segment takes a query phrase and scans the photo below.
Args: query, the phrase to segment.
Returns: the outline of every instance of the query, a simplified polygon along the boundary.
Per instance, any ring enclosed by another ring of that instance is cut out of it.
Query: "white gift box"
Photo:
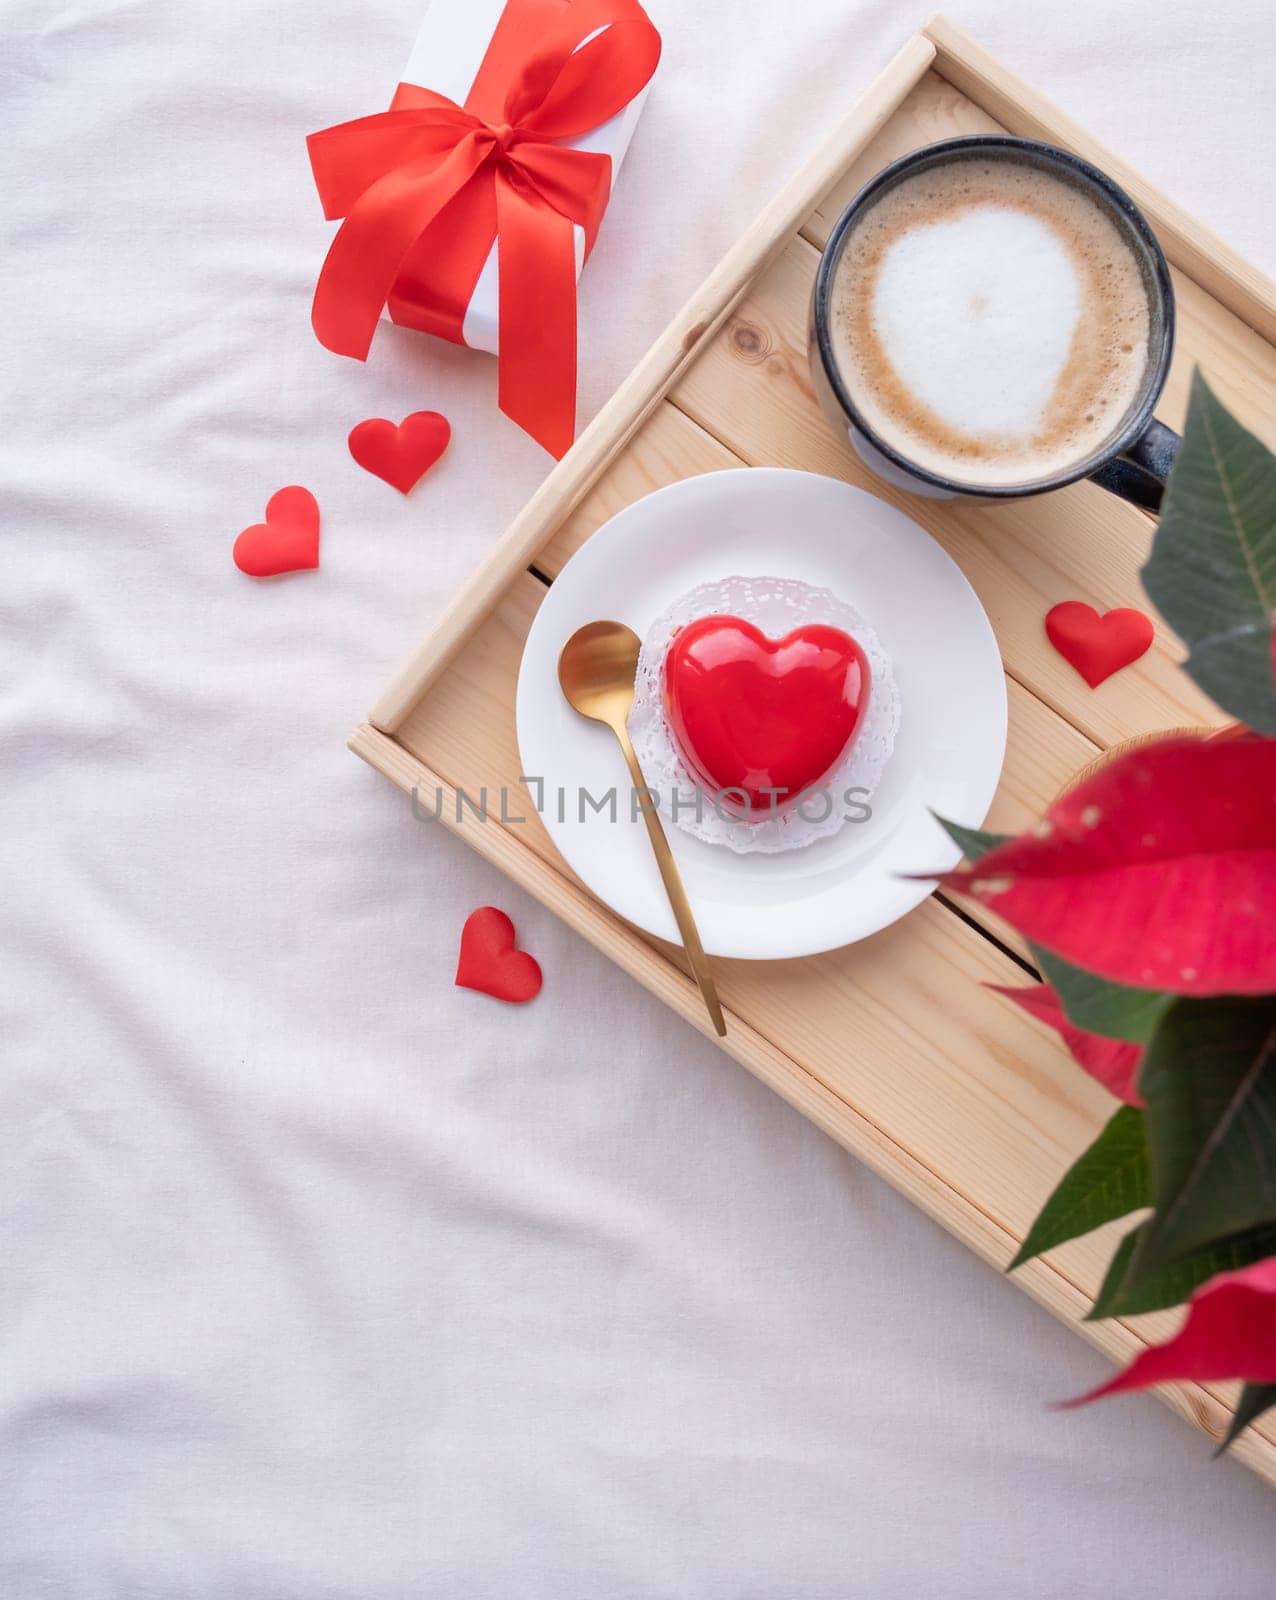
[[[431,0],[402,76],[402,81],[431,89],[463,105],[472,86],[505,5],[505,0]],[[497,251],[494,245],[480,274],[463,321],[463,337],[466,345],[496,353],[499,345]],[[613,183],[633,135],[647,95],[648,84],[622,112],[585,135],[565,143],[581,150],[604,153],[611,157]],[[577,224],[575,231],[578,278],[584,262],[585,231]]]

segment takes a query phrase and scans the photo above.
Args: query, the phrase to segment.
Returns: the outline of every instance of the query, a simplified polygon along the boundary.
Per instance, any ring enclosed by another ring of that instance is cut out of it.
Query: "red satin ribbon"
[[[383,307],[388,303],[394,320],[461,342],[464,316],[480,272],[496,240],[499,277],[499,401],[501,408],[558,458],[574,438],[576,389],[576,272],[574,226],[581,225],[590,249],[610,195],[611,158],[563,145],[619,113],[650,79],[660,56],[659,34],[632,0],[510,0],[464,107],[428,89],[401,83],[389,110],[329,128],[306,140],[325,216],[344,218],[320,273],[311,313],[316,335],[328,349],[364,360]]]

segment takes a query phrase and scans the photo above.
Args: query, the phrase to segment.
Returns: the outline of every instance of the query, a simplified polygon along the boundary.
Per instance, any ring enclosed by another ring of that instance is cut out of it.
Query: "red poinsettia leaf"
[[[1269,993],[1276,989],[1276,739],[1247,735],[1230,740],[1171,738],[1139,748],[1107,764],[1050,807],[1044,826],[994,848],[973,865],[946,876],[944,886],[976,897],[1034,942],[1114,982],[1198,996]]]
[[[1138,1071],[1143,1055],[1143,1047],[1136,1043],[1106,1038],[1078,1027],[1069,1020],[1055,990],[1046,982],[1022,988],[986,986],[1010,999],[1027,1012],[1058,1032],[1065,1046],[1082,1068],[1118,1098],[1131,1105],[1140,1107],[1143,1103],[1136,1090]]]
[[[1145,1349],[1124,1371],[1096,1390],[1067,1403],[1078,1406],[1103,1396],[1169,1381],[1217,1381],[1235,1379],[1265,1383],[1276,1382],[1276,1256],[1250,1266],[1218,1275],[1198,1288],[1189,1300],[1187,1317],[1180,1331],[1165,1343]]]

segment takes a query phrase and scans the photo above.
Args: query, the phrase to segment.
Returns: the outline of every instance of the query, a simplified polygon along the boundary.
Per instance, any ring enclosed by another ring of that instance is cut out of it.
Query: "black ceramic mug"
[[[1147,221],[1128,195],[1104,173],[1069,152],[1035,141],[998,135],[976,135],[937,143],[904,156],[880,172],[853,198],[833,229],[819,265],[811,305],[810,361],[815,388],[827,413],[873,472],[894,486],[931,498],[1009,499],[1046,492],[1086,477],[1141,507],[1157,511],[1179,437],[1151,415],[1165,383],[1172,352],[1175,316],[1172,284],[1166,258]],[[902,180],[938,165],[982,156],[1024,163],[1087,193],[1113,223],[1139,266],[1149,310],[1149,357],[1138,392],[1108,437],[1090,454],[1045,477],[1015,484],[957,481],[912,460],[871,426],[852,398],[836,360],[830,320],[832,290],[844,248],[864,213]]]

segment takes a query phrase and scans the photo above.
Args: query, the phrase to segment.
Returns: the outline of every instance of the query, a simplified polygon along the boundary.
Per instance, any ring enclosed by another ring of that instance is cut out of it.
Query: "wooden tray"
[[[1276,294],[1264,278],[941,17],[908,42],[816,155],[764,210],[549,477],[351,739],[351,748],[406,791],[443,792],[445,823],[704,1033],[709,1026],[678,952],[637,932],[596,901],[565,868],[529,804],[511,806],[531,819],[520,827],[456,817],[455,793],[519,791],[513,696],[523,640],[548,583],[595,529],[629,502],[672,480],[740,464],[797,467],[844,478],[891,500],[819,414],[806,369],[806,307],[820,251],[841,208],[869,176],[907,149],[959,134],[1005,130],[1070,148],[1112,174],[1146,211],[1173,265],[1180,324],[1176,354],[1159,415],[1181,427],[1190,372],[1199,363],[1224,401],[1258,434],[1275,439]],[[933,897],[900,923],[860,945],[799,962],[714,962],[730,1030],[722,1048],[991,1263],[1007,1263],[1053,1185],[1111,1112],[1113,1102],[1067,1058],[1055,1037],[982,984],[1026,982],[1012,938]],[[1141,513],[1086,482],[1047,496],[989,507],[909,499],[904,507],[947,547],[978,591],[997,632],[1007,672],[1011,731],[1004,776],[987,825],[1019,830],[1101,749],[1143,732],[1220,720],[1178,667],[1183,651],[1163,630],[1145,659],[1092,692],[1046,644],[1041,620],[1051,603],[1078,597],[1103,609],[1142,602],[1138,575],[1154,525]],[[1121,1363],[1176,1322],[1173,1315],[1081,1325],[1119,1231],[1116,1224],[1024,1268],[1013,1280]],[[1159,1391],[1173,1407],[1218,1438],[1230,1387],[1177,1386]],[[1246,1432],[1234,1453],[1276,1484],[1276,1418]]]

